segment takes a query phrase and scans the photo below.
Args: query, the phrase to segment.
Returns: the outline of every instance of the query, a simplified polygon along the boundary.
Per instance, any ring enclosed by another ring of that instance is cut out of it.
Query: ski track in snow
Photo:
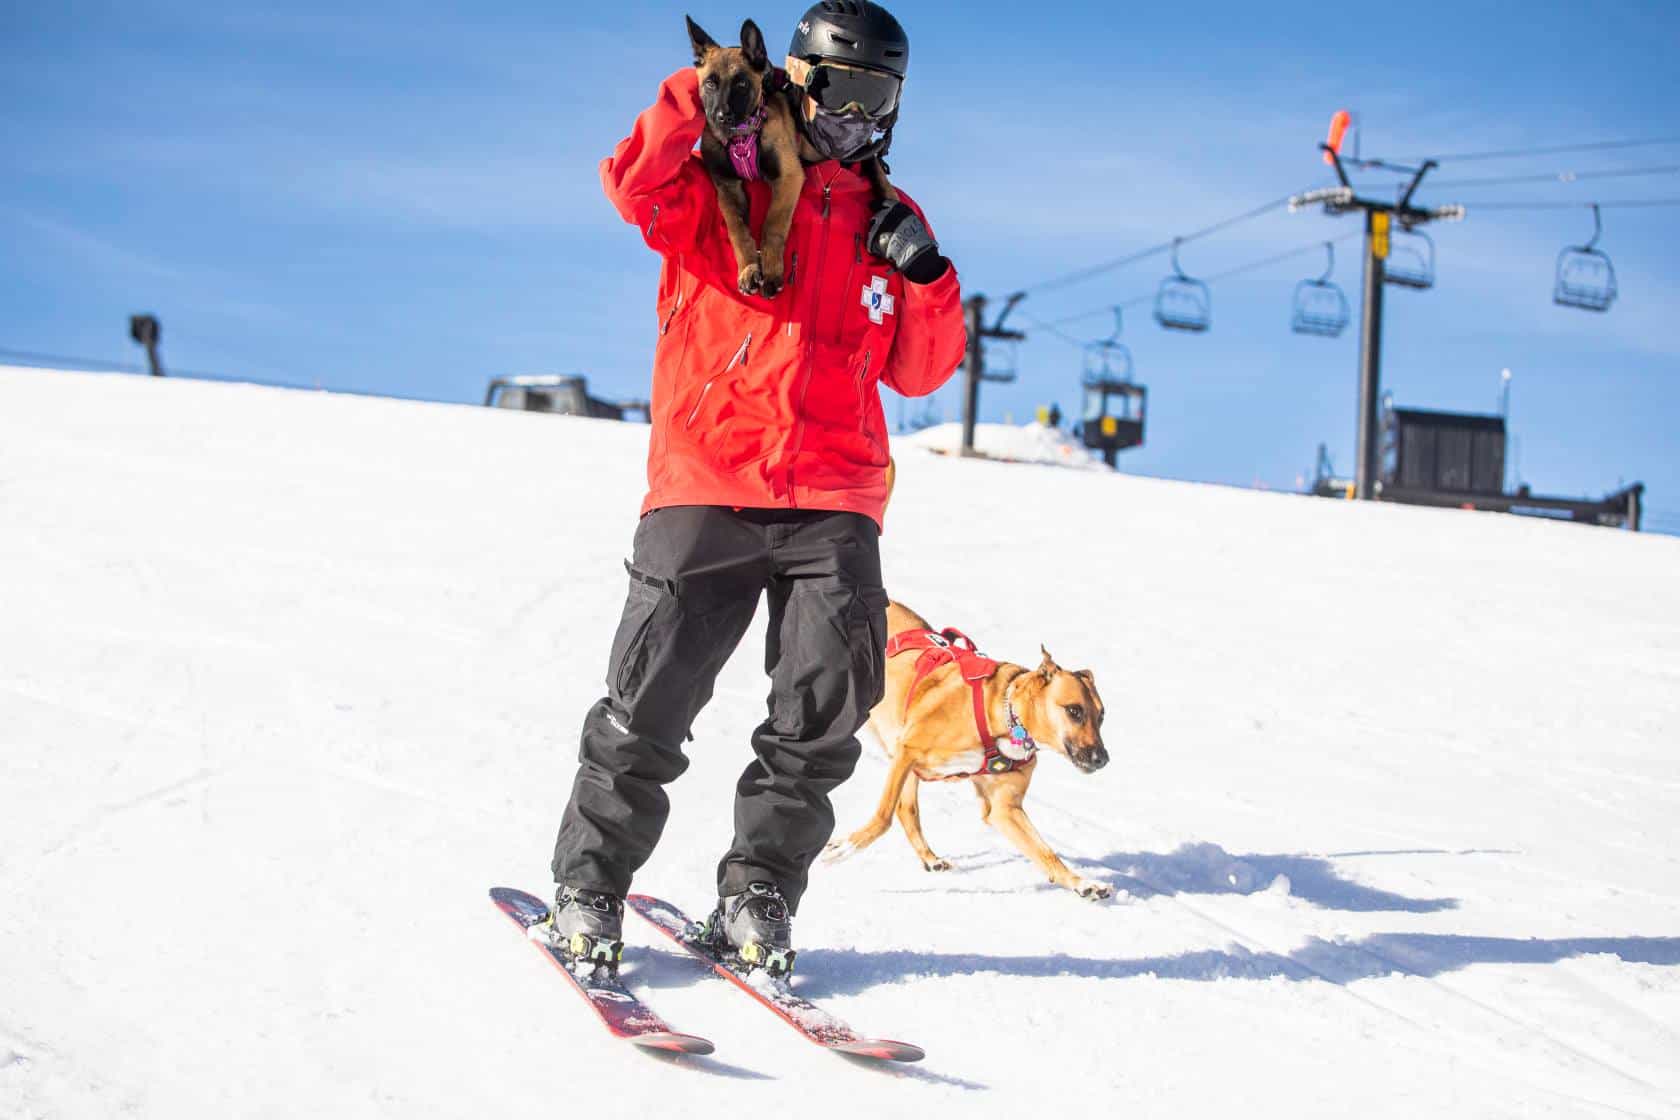
[[[964,628],[992,655],[1034,664],[1042,641],[1069,667],[1096,671],[1114,764],[1092,777],[1045,758],[1026,805],[1035,823],[1078,874],[1111,883],[1121,897],[1096,905],[1054,888],[981,822],[964,787],[923,786],[923,827],[954,871],[924,873],[897,828],[841,866],[817,868],[799,920],[799,990],[860,1030],[924,1045],[927,1062],[902,1069],[824,1054],[633,921],[624,973],[673,1026],[714,1040],[712,1057],[653,1057],[612,1042],[484,900],[498,882],[541,892],[582,715],[598,695],[642,486],[645,427],[260,388],[0,368],[0,884],[0,1116],[456,1117],[552,1109],[561,1098],[599,1113],[788,1107],[816,1117],[907,1116],[945,1104],[983,1116],[1098,1109],[1139,1117],[1680,1117],[1680,689],[1680,541],[1448,511],[1361,506],[1067,469],[931,456],[949,431],[898,444],[899,486],[882,544],[889,591],[938,624]],[[761,634],[754,627],[700,717],[665,839],[637,886],[699,910],[730,828],[730,793],[765,705]],[[868,815],[886,768],[874,747],[835,800],[841,833]],[[1079,464],[1050,432],[983,427],[998,455]],[[1057,530],[996,532],[998,509]]]

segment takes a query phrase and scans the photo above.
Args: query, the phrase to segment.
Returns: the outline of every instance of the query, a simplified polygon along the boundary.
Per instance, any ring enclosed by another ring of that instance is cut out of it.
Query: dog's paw
[[[759,263],[755,262],[742,268],[739,273],[738,280],[738,288],[743,295],[750,295],[758,293],[763,285],[763,273]]]
[[[938,858],[930,862],[923,862],[924,869],[929,872],[941,872],[953,870],[954,866],[950,861],[942,858]]]
[[[840,862],[855,854],[860,848],[849,839],[834,841],[825,846],[820,858],[824,864],[832,864]]]
[[[784,290],[784,279],[779,275],[775,276],[765,275],[762,280],[761,287],[762,294],[767,298],[773,299]]]
[[[1113,887],[1109,884],[1081,878],[1073,887],[1082,898],[1093,901],[1100,901],[1109,899],[1113,893]]]

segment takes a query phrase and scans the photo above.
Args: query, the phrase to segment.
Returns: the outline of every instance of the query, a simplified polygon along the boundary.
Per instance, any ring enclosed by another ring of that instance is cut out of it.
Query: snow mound
[[[978,423],[975,430],[975,449],[984,456],[1005,461],[1049,464],[1085,470],[1110,471],[1104,463],[1066,433],[1035,421],[1021,426]],[[962,423],[945,423],[894,439],[895,445],[908,445],[947,455],[957,455],[962,445]]]
[[[631,917],[624,974],[675,1028],[714,1040],[714,1057],[659,1061],[612,1041],[486,899],[493,884],[545,891],[549,848],[571,784],[580,721],[601,690],[641,496],[648,429],[612,422],[238,386],[0,369],[0,1117],[463,1117],[581,1113],[605,1117],[797,1112],[814,1120],[925,1115],[1192,1117],[1588,1117],[1680,1115],[1680,755],[1680,541],[1482,514],[1342,502],[902,452],[882,553],[890,591],[939,625],[961,627],[994,656],[1036,666],[1041,642],[1068,668],[1094,671],[1112,765],[1086,776],[1049,752],[1036,767],[1026,812],[1078,875],[1114,886],[1125,904],[1092,904],[1054,887],[981,818],[967,783],[920,787],[926,838],[954,870],[927,874],[897,828],[840,866],[818,866],[798,917],[796,988],[864,1031],[925,1046],[920,1066],[882,1072],[824,1054]],[[697,721],[664,841],[636,884],[698,913],[710,907],[715,863],[732,836],[731,799],[765,710],[763,612]],[[840,829],[856,829],[880,799],[886,763],[871,751],[834,799]]]

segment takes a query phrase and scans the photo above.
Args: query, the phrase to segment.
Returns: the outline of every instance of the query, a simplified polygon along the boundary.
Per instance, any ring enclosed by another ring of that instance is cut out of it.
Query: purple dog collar
[[[762,179],[759,163],[759,140],[761,129],[767,118],[767,108],[761,104],[758,110],[734,129],[727,143],[727,151],[733,167],[739,177],[747,182]]]

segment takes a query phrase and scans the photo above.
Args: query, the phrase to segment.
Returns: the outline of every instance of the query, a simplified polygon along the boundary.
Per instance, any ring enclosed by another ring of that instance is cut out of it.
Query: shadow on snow
[[[1230,854],[1215,843],[1187,844],[1171,853],[1113,853],[1094,862],[1116,874],[1104,877],[1116,888],[1137,897],[1186,894],[1251,894],[1267,890],[1282,876],[1288,879],[1289,893],[1302,901],[1327,909],[1356,912],[1391,911],[1429,913],[1456,908],[1456,898],[1412,898],[1364,885],[1341,876],[1328,859],[1306,855]]]
[[[1633,964],[1680,966],[1680,937],[1568,937],[1554,940],[1507,937],[1462,937],[1456,934],[1375,934],[1355,942],[1331,942],[1316,937],[1288,954],[1249,951],[1240,945],[1164,957],[1112,960],[1054,955],[1047,957],[998,957],[986,954],[924,954],[902,950],[868,952],[852,949],[809,949],[799,955],[806,997],[847,996],[876,986],[925,977],[971,976],[993,972],[999,976],[1042,977],[1068,976],[1107,982],[1144,976],[1175,981],[1271,981],[1325,981],[1340,985],[1381,976],[1435,976],[1477,964],[1554,964],[1569,957],[1607,953]]]
[[[1315,938],[1288,954],[1254,953],[1240,946],[1151,958],[1107,959],[1067,956],[1013,957],[978,954],[929,954],[905,951],[805,950],[800,955],[804,990],[812,998],[861,992],[877,985],[917,978],[936,978],[988,974],[1032,978],[1121,979],[1147,977],[1191,981],[1242,980],[1319,980],[1340,984],[1392,975],[1431,977],[1477,964],[1551,964],[1571,957],[1600,954],[1613,955],[1628,963],[1680,966],[1680,937],[1523,939],[1434,934],[1383,933],[1344,943]]]

